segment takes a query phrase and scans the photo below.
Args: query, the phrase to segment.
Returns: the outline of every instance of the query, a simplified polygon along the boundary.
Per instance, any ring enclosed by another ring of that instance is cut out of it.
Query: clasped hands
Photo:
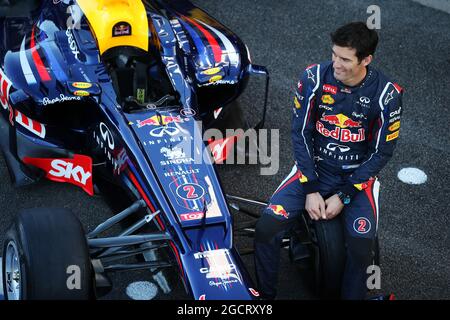
[[[337,216],[341,212],[344,207],[344,205],[337,194],[336,194],[324,200],[318,191],[314,193],[311,193],[306,196],[306,201],[305,208],[312,220],[327,219],[331,219]]]

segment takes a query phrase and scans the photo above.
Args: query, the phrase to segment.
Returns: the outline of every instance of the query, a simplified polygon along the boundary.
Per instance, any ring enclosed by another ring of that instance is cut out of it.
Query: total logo
[[[203,212],[190,212],[192,213],[180,214],[179,216],[181,220],[182,221],[186,221],[199,220],[203,218],[204,214]]]
[[[164,126],[170,123],[179,123],[183,122],[183,119],[179,116],[163,116],[165,115],[159,116],[155,115],[151,117],[144,120],[137,120],[137,124],[138,128],[141,128],[147,125],[154,126]]]
[[[335,86],[330,85],[328,84],[324,84],[323,87],[323,92],[334,94],[338,94],[337,93],[338,88]]]
[[[358,133],[352,133],[350,129],[346,129],[339,127],[335,127],[335,129],[334,130],[330,130],[326,129],[323,123],[317,120],[316,125],[316,130],[324,136],[326,137],[330,137],[338,141],[345,142],[360,142],[365,140],[365,132],[364,128],[362,128],[358,129]]]

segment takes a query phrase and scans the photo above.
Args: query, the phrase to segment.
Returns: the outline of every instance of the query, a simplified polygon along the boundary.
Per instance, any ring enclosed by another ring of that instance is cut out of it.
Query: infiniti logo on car
[[[114,150],[114,140],[112,135],[108,127],[102,121],[99,126],[101,135],[104,141],[107,142],[108,146],[111,150]]]

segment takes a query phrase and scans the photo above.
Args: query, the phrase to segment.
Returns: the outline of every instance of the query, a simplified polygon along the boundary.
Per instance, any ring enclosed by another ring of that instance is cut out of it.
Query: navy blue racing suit
[[[275,191],[257,224],[255,240],[255,264],[259,289],[266,298],[275,298],[276,288],[282,238],[304,211],[306,195],[310,193],[319,192],[325,199],[341,191],[352,200],[337,217],[343,220],[346,252],[346,263],[343,278],[341,297],[345,299],[364,299],[367,291],[367,268],[371,262],[371,249],[377,232],[379,183],[376,176],[392,156],[399,135],[400,121],[402,110],[402,88],[395,83],[391,82],[381,73],[369,65],[366,76],[360,85],[353,87],[346,86],[334,78],[332,62],[326,62],[308,67],[299,80],[294,98],[292,130],[292,136],[295,164],[290,173]]]

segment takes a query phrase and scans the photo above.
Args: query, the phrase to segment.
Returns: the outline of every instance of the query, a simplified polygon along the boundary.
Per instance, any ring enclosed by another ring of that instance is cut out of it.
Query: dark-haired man
[[[341,218],[343,223],[346,252],[346,262],[342,283],[341,298],[346,299],[364,299],[367,292],[367,268],[371,263],[371,250],[378,226],[378,199],[379,183],[376,176],[392,156],[399,133],[400,122],[402,89],[370,65],[378,42],[378,36],[375,30],[371,30],[361,21],[342,26],[332,34],[332,61],[308,66],[298,82],[294,99],[292,135],[295,163],[293,169],[276,190],[257,224],[255,242],[255,259],[257,279],[262,296],[269,299],[275,297],[281,243],[284,233],[291,228],[298,217],[305,208],[312,220]]]

